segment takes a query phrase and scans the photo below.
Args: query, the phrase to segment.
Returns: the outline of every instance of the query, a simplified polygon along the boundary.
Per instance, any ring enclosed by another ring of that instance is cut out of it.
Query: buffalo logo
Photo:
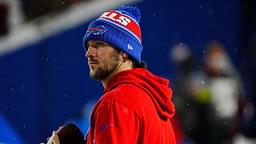
[[[101,26],[92,27],[87,30],[86,35],[89,36],[91,34],[96,35],[100,35],[104,33],[105,31],[106,33],[106,29],[103,25],[99,25]]]

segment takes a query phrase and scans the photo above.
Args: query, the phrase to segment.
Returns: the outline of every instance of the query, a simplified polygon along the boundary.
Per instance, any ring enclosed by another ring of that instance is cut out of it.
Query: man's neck
[[[107,86],[107,85],[109,82],[113,77],[114,76],[118,73],[122,71],[128,70],[132,69],[132,63],[129,61],[124,62],[120,63],[117,67],[106,79],[102,80],[102,84],[104,88],[104,90]]]

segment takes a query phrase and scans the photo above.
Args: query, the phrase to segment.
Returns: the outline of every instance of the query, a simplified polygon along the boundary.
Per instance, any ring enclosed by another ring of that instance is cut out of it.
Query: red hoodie
[[[175,110],[173,103],[171,101],[172,91],[169,87],[169,81],[163,78],[157,76],[142,68],[136,68],[131,70],[123,71],[115,75],[108,84],[104,91],[104,95],[100,98],[93,111],[91,117],[91,122],[87,137],[87,144],[132,144],[176,144],[173,130],[171,122],[171,118],[174,116]]]

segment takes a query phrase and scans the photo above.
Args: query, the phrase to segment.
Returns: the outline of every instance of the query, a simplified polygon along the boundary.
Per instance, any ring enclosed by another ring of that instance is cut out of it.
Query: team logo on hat
[[[89,28],[86,33],[87,37],[88,36],[91,34],[96,35],[100,35],[106,32],[106,28],[102,25],[100,25],[98,26]]]

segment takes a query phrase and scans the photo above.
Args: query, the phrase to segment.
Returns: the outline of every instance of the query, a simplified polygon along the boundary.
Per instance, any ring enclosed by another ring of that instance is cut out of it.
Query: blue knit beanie
[[[83,44],[85,49],[87,49],[87,42],[90,40],[96,40],[103,41],[108,43],[114,47],[126,53],[131,57],[138,62],[141,62],[141,53],[143,48],[142,43],[141,34],[141,30],[139,25],[140,19],[141,16],[140,11],[137,7],[131,6],[122,6],[115,10],[110,10],[103,13],[100,17],[95,20],[91,22],[87,30],[83,39]]]

